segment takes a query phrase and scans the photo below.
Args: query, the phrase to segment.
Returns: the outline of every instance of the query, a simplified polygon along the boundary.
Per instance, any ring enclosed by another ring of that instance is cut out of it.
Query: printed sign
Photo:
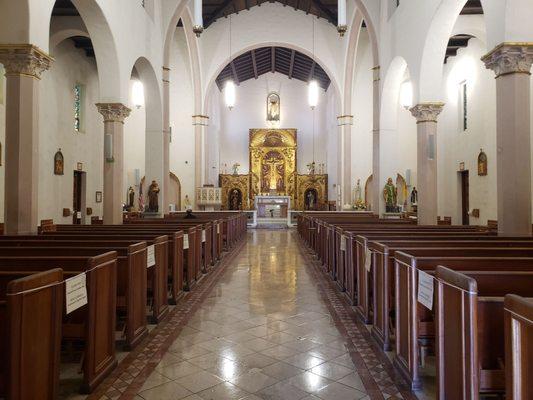
[[[188,249],[189,247],[189,239],[188,234],[185,234],[183,238],[183,249]]]
[[[217,234],[220,234],[220,224],[218,224],[217,227]]]
[[[204,229],[202,232],[202,242],[205,242],[206,240],[206,233]]]
[[[370,272],[371,266],[372,256],[372,252],[366,246],[365,251],[365,269],[369,272]]]
[[[155,265],[155,246],[153,245],[151,245],[147,247],[147,268],[149,268]]]
[[[418,273],[418,293],[417,300],[426,307],[432,311],[434,292],[433,277],[427,273],[419,270]]]
[[[345,235],[341,235],[340,248],[341,251],[346,251],[346,239],[347,239]]]
[[[85,272],[80,274],[66,280],[65,282],[66,298],[66,314],[68,314],[83,306],[87,304],[88,300],[87,300],[86,277]]]
[[[77,214],[76,217],[77,219],[81,219],[82,218],[82,214],[81,211],[79,211],[75,214]]]

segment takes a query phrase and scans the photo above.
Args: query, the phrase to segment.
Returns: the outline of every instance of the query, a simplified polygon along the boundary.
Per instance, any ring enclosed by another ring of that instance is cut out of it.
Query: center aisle
[[[257,230],[248,232],[247,242],[226,268],[168,349],[148,373],[144,371],[146,378],[134,398],[147,400],[184,399],[190,400],[211,399],[237,399],[340,400],[406,398],[402,397],[366,341],[365,336],[353,325],[350,335],[345,325],[346,316],[338,314],[339,304],[330,298],[334,291],[326,289],[316,268],[305,264],[312,261],[301,252],[296,234],[288,230]],[[381,368],[370,373],[369,360]],[[378,386],[375,373],[383,384]],[[360,346],[366,354],[361,357]],[[359,347],[353,344],[358,339]]]

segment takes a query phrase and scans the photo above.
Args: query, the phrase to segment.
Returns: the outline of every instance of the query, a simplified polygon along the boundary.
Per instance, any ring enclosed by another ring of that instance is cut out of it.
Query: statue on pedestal
[[[184,204],[185,210],[192,210],[192,205],[188,195],[185,195]]]
[[[417,205],[418,197],[418,193],[416,187],[413,187],[410,198],[410,201],[412,205]]]
[[[158,212],[158,195],[160,191],[160,189],[156,181],[154,179],[148,189],[148,200],[149,198],[148,211],[151,212]]]
[[[383,193],[384,198],[386,205],[386,212],[396,212],[397,210],[397,190],[393,183],[393,182],[392,178],[388,178],[387,183],[384,188]]]
[[[356,210],[365,210],[366,208],[365,202],[363,201],[362,196],[362,188],[360,183],[360,179],[358,179],[357,182],[356,186],[354,190],[354,207],[352,207]]]
[[[135,196],[135,192],[132,186],[130,186],[128,190],[128,203],[127,205],[130,211],[134,208]]]

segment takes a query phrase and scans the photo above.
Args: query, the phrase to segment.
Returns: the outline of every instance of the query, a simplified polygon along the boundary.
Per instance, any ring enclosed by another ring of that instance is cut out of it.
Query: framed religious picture
[[[277,122],[280,120],[280,95],[274,92],[272,92],[268,94],[267,99],[267,121],[272,122],[272,121]]]
[[[60,148],[59,148],[57,152],[55,153],[54,158],[54,174],[57,175],[63,175],[64,173],[64,158]]]
[[[96,194],[95,199],[96,203],[101,203],[102,201],[102,192],[100,191],[96,191]]]
[[[487,157],[487,156],[483,151],[481,148],[478,157],[478,175],[481,176],[486,176],[488,172]]]

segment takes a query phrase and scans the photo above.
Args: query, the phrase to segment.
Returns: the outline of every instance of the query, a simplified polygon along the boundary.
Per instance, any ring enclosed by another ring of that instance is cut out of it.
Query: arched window
[[[84,131],[84,105],[85,89],[84,85],[80,84],[76,84],[74,87],[74,130],[79,133]]]

